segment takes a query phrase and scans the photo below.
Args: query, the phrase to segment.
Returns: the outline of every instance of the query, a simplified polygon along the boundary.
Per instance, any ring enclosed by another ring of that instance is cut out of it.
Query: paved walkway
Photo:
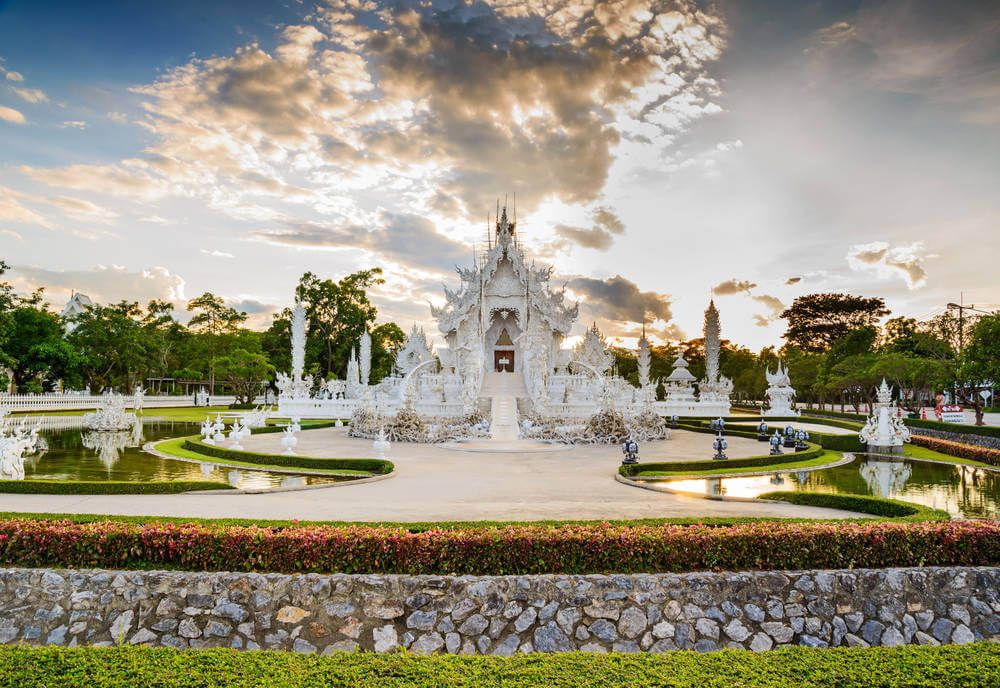
[[[584,446],[561,451],[518,454],[456,451],[428,445],[395,443],[388,454],[397,467],[397,475],[385,480],[363,484],[267,494],[199,495],[96,495],[92,496],[8,494],[0,496],[3,511],[95,513],[205,517],[233,517],[267,519],[386,521],[591,519],[712,516],[857,517],[856,513],[786,504],[726,502],[652,492],[617,483],[613,477],[621,459],[618,446]],[[325,429],[300,432],[298,454],[316,456],[373,457],[370,441],[348,438],[344,429]],[[711,458],[711,435],[676,430],[671,440],[645,443],[640,454],[643,461]],[[243,444],[247,450],[279,453],[280,434],[256,435]],[[762,445],[754,440],[730,437],[729,457],[760,455]]]

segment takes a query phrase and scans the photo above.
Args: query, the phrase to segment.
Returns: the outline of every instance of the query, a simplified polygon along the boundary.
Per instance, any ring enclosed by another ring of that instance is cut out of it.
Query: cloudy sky
[[[42,286],[59,307],[74,288],[98,300],[168,298],[178,303],[211,289],[264,323],[286,302],[305,269],[334,278],[375,264],[384,268],[388,283],[376,295],[383,319],[429,324],[428,300],[441,304],[441,282],[454,282],[453,265],[469,263],[485,241],[486,219],[497,198],[516,194],[522,239],[537,260],[555,264],[557,277],[582,304],[582,320],[596,319],[611,336],[632,337],[644,319],[660,337],[698,336],[703,308],[713,292],[722,313],[724,335],[756,349],[779,341],[783,326],[774,316],[797,295],[826,289],[885,297],[895,312],[923,317],[960,297],[978,304],[1000,301],[1000,4],[987,2],[739,2],[528,0],[175,1],[167,3],[0,0],[0,254],[19,288]]]

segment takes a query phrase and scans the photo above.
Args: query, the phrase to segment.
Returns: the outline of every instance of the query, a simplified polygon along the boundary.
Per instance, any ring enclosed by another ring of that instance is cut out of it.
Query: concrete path
[[[3,511],[58,512],[272,519],[380,521],[600,519],[655,517],[742,516],[808,517],[829,518],[858,516],[848,512],[775,503],[724,502],[652,492],[620,484],[612,478],[621,460],[618,446],[579,446],[566,451],[524,453],[464,452],[427,445],[395,443],[388,454],[398,470],[396,476],[377,482],[271,494],[195,495],[0,495],[0,507]],[[326,429],[301,432],[297,452],[313,456],[372,457],[371,442],[347,437],[344,429]],[[677,430],[669,441],[643,443],[640,456],[643,461],[711,458],[711,435]],[[280,434],[256,435],[243,444],[247,450],[280,453]],[[754,440],[730,437],[729,457],[760,455],[763,445]]]

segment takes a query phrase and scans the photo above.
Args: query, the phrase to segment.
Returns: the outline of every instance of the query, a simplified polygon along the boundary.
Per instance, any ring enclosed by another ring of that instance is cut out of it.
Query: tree
[[[985,402],[979,392],[989,387],[994,389],[1000,379],[1000,314],[992,314],[978,319],[967,346],[961,355],[957,375],[958,390],[967,403],[973,407],[977,425],[983,425],[983,415]]]
[[[144,380],[147,368],[149,343],[141,322],[144,315],[143,309],[135,302],[122,301],[108,306],[91,306],[75,318],[76,326],[66,339],[80,355],[80,370],[94,392],[99,393],[108,388],[114,387],[127,391]]]
[[[252,403],[263,384],[274,374],[274,369],[262,353],[251,352],[238,347],[227,355],[216,360],[216,366],[219,377],[227,379],[233,388],[237,403]]]
[[[351,348],[356,346],[361,334],[375,322],[377,310],[368,297],[366,289],[384,283],[380,267],[353,273],[336,282],[329,279],[321,279],[311,272],[304,273],[296,289],[296,299],[306,304],[308,320],[307,343],[307,369],[321,377],[337,376],[344,378]]]
[[[227,343],[231,344],[231,337],[239,332],[240,326],[248,318],[246,313],[227,306],[222,298],[208,291],[187,303],[187,310],[195,313],[188,325],[190,329],[206,336],[199,340],[207,348],[210,393],[215,394],[215,358],[221,354]]]
[[[392,374],[395,363],[395,358],[398,351],[406,342],[407,336],[395,322],[380,324],[371,331],[372,343],[372,380],[379,380]]]
[[[12,372],[14,390],[39,392],[56,380],[71,375],[78,358],[73,349],[63,338],[63,322],[61,318],[44,307],[21,305],[8,312],[8,338],[3,349],[3,362]]]
[[[784,337],[788,345],[810,352],[825,352],[838,340],[854,329],[874,326],[881,317],[889,314],[883,299],[876,297],[863,297],[837,293],[808,294],[797,298],[791,306],[781,313],[781,317],[789,321]]]

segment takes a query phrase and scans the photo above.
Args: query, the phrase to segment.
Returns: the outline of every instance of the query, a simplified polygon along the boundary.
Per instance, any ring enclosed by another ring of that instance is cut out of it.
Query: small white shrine
[[[905,425],[897,407],[892,399],[892,391],[884,378],[877,392],[877,403],[865,425],[859,432],[859,439],[866,444],[868,453],[899,454],[903,452],[903,444],[910,441],[910,431]]]
[[[683,357],[667,381],[667,400],[655,401],[657,383],[649,378],[650,348],[644,329],[638,344],[639,388],[612,372],[615,358],[595,322],[575,347],[563,346],[578,318],[578,304],[568,302],[564,290],[551,287],[552,268],[529,262],[518,240],[515,222],[504,208],[499,212],[487,250],[468,268],[457,268],[460,283],[456,289],[444,287],[445,305],[430,308],[445,343],[435,351],[423,330],[414,326],[395,360],[395,374],[380,381],[371,382],[371,338],[366,332],[349,361],[346,380],[328,380],[317,385],[304,373],[305,309],[297,302],[292,317],[292,374],[278,374],[279,414],[296,418],[349,418],[362,409],[373,433],[393,413],[411,436],[444,436],[443,427],[454,437],[458,419],[481,434],[485,418],[495,427],[516,428],[523,417],[550,424],[567,420],[584,421],[605,409],[629,417],[643,416],[644,427],[650,424],[650,416],[693,415],[714,417],[728,415],[732,382],[719,374],[720,329],[718,312],[711,303],[705,315],[706,373],[696,396]],[[406,433],[392,434],[395,441]]]
[[[791,384],[787,368],[779,361],[776,372],[772,374],[769,368],[765,370],[765,375],[768,385],[765,395],[769,403],[769,408],[763,411],[761,415],[765,417],[796,417],[800,415],[799,411],[793,409],[792,405],[795,395],[795,391]]]

